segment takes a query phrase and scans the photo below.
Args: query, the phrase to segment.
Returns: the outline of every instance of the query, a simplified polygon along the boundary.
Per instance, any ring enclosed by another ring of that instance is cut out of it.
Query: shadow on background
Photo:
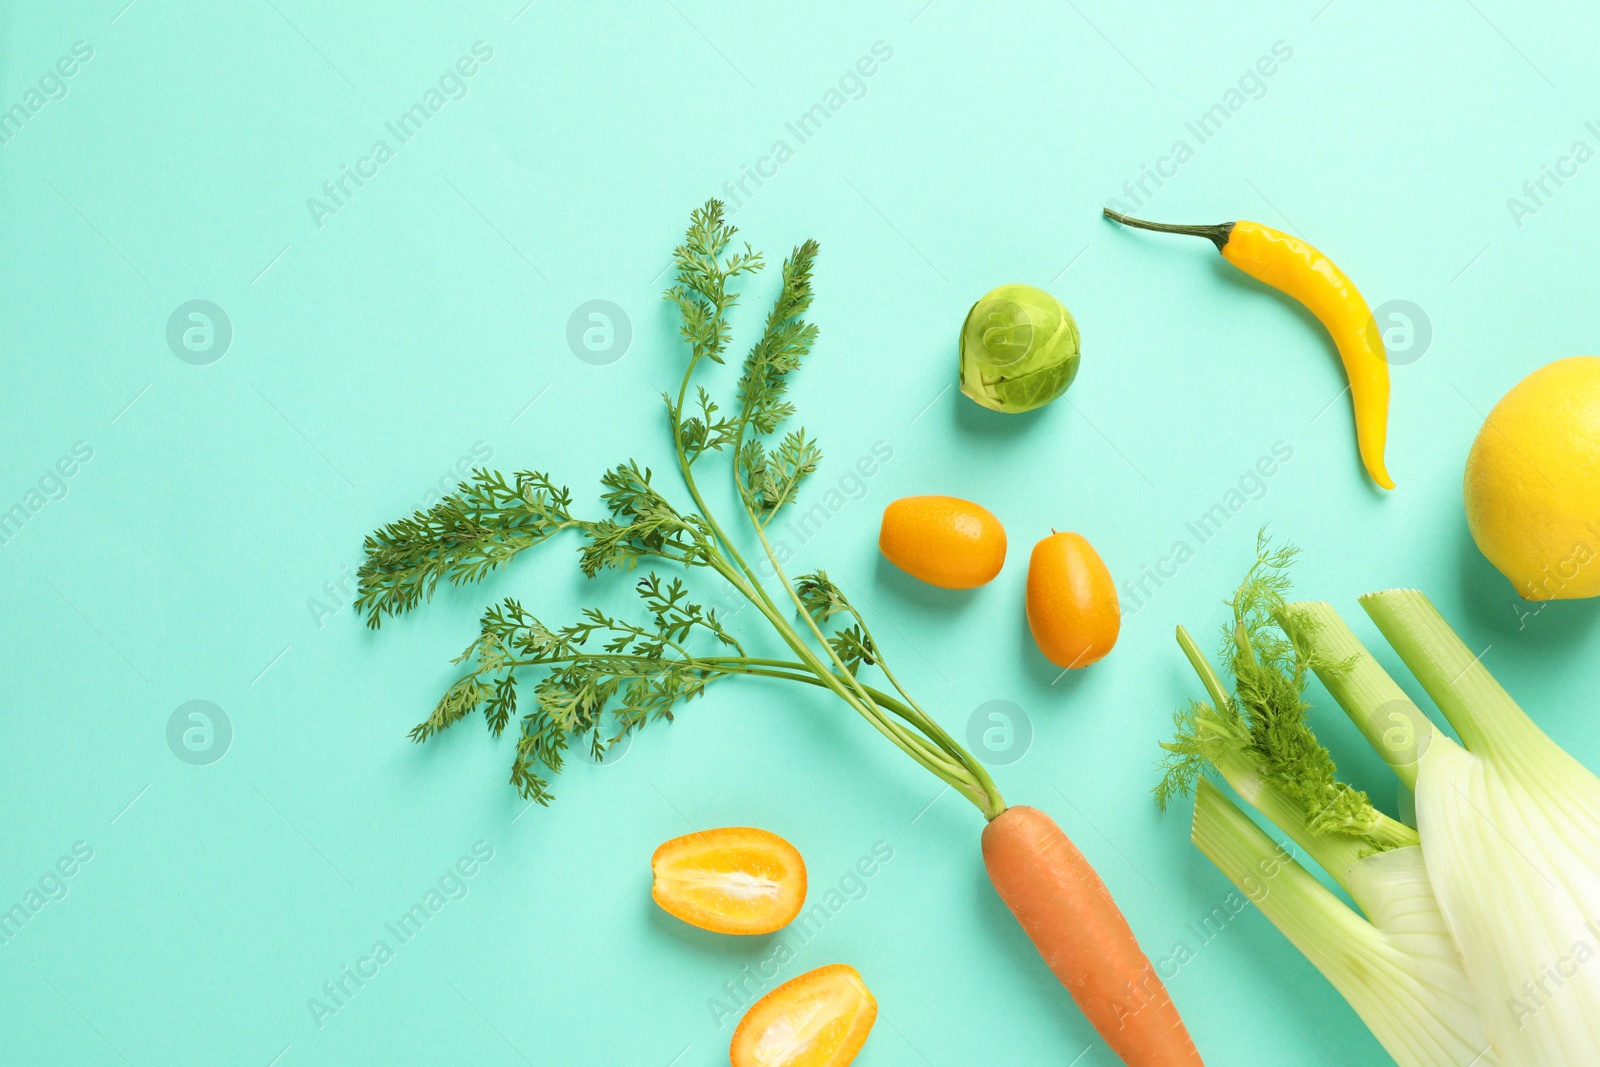
[[[1512,585],[1477,548],[1464,521],[1456,523],[1456,546],[1460,594],[1472,622],[1494,633],[1508,637],[1537,633],[1537,644],[1541,657],[1560,658],[1588,639],[1600,614],[1600,598],[1536,602],[1523,600],[1515,591]],[[1599,560],[1588,566],[1600,566]]]
[[[1337,371],[1339,382],[1344,383],[1348,381],[1338,349],[1326,327],[1298,300],[1255,279],[1219,257],[1212,264],[1213,273],[1225,285],[1254,293],[1261,299],[1270,299],[1287,309],[1299,322],[1301,327],[1323,351]],[[1379,487],[1367,475],[1354,439],[1354,426],[1348,394],[1342,394],[1337,397],[1330,396],[1329,408],[1340,408],[1338,416],[1347,424],[1351,438],[1347,461],[1353,464],[1368,494],[1381,498],[1390,492]],[[1293,374],[1296,368],[1264,364],[1236,368],[1236,373],[1251,373],[1267,375],[1280,373]],[[1282,357],[1294,363],[1301,357],[1291,351]],[[1280,357],[1269,353],[1264,358],[1269,360]],[[1334,417],[1334,411],[1326,411],[1325,417]],[[1324,417],[1323,411],[1312,417]]]
[[[955,395],[955,404],[952,417],[956,430],[962,434],[968,434],[987,442],[1022,442],[1039,428],[1059,405],[1061,398],[1027,412],[1011,413],[994,411],[979,404],[960,392],[957,386],[951,390]]]
[[[1016,613],[1019,646],[1022,650],[1025,672],[1030,683],[1054,699],[1066,699],[1071,697],[1093,665],[1086,668],[1067,670],[1063,675],[1063,669],[1050,661],[1038,648],[1028,623],[1024,607],[1020,602]]]
[[[879,552],[876,556],[873,583],[874,589],[889,593],[900,603],[912,606],[923,612],[936,613],[952,624],[964,614],[970,611],[978,593],[984,588],[965,590],[946,589],[929,584],[911,576],[893,564]]]
[[[641,893],[641,906],[648,911],[647,921],[652,934],[667,938],[680,945],[696,957],[717,959],[726,963],[727,978],[736,981],[742,977],[741,968],[748,964],[752,966],[769,955],[783,931],[762,935],[732,936],[698,928],[668,913],[653,900],[647,886]],[[723,996],[720,988],[712,992]]]
[[[1334,367],[1343,375],[1343,366],[1337,347],[1328,331],[1308,309],[1296,299],[1250,276],[1218,255],[1212,259],[1212,273],[1226,286],[1257,294],[1258,299],[1271,300],[1290,311],[1310,337],[1315,337]]]

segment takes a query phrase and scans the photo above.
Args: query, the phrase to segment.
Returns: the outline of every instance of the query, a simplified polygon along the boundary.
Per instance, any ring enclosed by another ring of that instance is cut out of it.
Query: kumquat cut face
[[[854,967],[834,963],[803,974],[772,991],[751,1006],[735,1031],[730,1049],[731,1067],[845,1067],[854,1061],[872,1029],[877,1015],[877,1002]]]
[[[713,932],[753,935],[777,931],[794,919],[804,904],[807,885],[805,865],[799,851],[780,836],[754,827],[728,827],[689,834],[663,843],[652,856],[652,897],[665,911],[690,924]]]

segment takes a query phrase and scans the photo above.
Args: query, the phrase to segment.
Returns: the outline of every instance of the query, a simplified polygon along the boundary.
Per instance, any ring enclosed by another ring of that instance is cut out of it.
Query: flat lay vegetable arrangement
[[[981,846],[992,881],[1046,960],[1108,1043],[1131,1065],[1199,1063],[1198,1055],[1158,976],[1099,877],[1050,819],[1032,808],[1009,808],[986,769],[928,714],[890,669],[861,612],[823,570],[790,579],[764,531],[822,460],[817,443],[802,429],[782,430],[795,409],[786,398],[788,379],[811,349],[817,330],[803,318],[810,304],[815,242],[805,242],[782,264],[782,290],[744,362],[732,404],[724,408],[703,384],[690,391],[697,372],[722,363],[732,335],[726,318],[737,298],[730,283],[763,267],[763,258],[748,247],[730,251],[735,233],[715,200],[695,212],[684,243],[675,252],[677,284],[666,295],[678,308],[690,358],[677,393],[664,397],[678,471],[694,510],[679,510],[654,483],[652,470],[630,460],[602,478],[609,518],[575,518],[571,493],[542,473],[522,470],[511,478],[482,470],[438,506],[375,532],[367,541],[357,604],[373,627],[429,597],[441,579],[459,583],[477,580],[532,546],[569,529],[581,536],[580,565],[587,575],[660,563],[712,571],[745,598],[769,625],[782,648],[776,656],[752,656],[716,614],[691,600],[686,584],[651,573],[636,582],[646,615],[634,622],[592,609],[577,623],[551,628],[511,597],[484,613],[479,634],[459,659],[472,664],[412,735],[422,741],[481,708],[491,731],[499,735],[519,710],[519,684],[533,676],[533,708],[522,712],[511,780],[526,797],[549,803],[549,776],[560,771],[573,736],[599,757],[621,734],[663,717],[716,681],[740,675],[795,682],[829,690],[901,751],[979,808],[987,821]],[[942,499],[891,506],[884,523],[886,553],[938,584],[963,588],[989,579],[1004,560],[1004,535],[993,516],[965,502]],[[740,505],[778,589],[770,590],[707,505],[696,472],[714,454],[726,459]],[[747,1061],[801,1065],[815,1050],[787,1043],[785,1056]],[[771,1024],[774,1041],[794,1023],[781,1012]],[[614,713],[618,732],[606,736],[601,716]],[[868,683],[875,671],[888,691]]]
[[[1043,810],[1007,804],[986,767],[948,733],[893,672],[857,604],[822,570],[789,577],[766,531],[824,461],[818,441],[796,426],[787,386],[818,338],[808,318],[817,243],[802,242],[782,264],[780,291],[729,392],[715,371],[727,362],[739,281],[765,266],[712,201],[694,212],[666,298],[676,306],[688,360],[676,392],[663,396],[676,488],[633,459],[602,476],[602,515],[582,516],[569,490],[546,472],[478,470],[437,505],[381,527],[366,539],[357,606],[373,629],[431,598],[439,583],[472,584],[549,538],[572,535],[585,576],[632,572],[641,610],[632,617],[591,608],[567,625],[550,625],[512,596],[488,608],[459,662],[464,671],[410,736],[421,742],[479,710],[494,736],[514,727],[511,784],[542,805],[574,744],[599,759],[626,734],[674,714],[713,683],[741,676],[821,689],[982,813],[981,857],[995,891],[1110,1051],[1128,1065],[1198,1065],[1202,1058],[1151,962],[1094,867]],[[1287,602],[1292,551],[1261,536],[1256,562],[1231,600],[1219,672],[1181,626],[1177,640],[1206,697],[1179,712],[1155,798],[1163,808],[1194,795],[1193,842],[1329,980],[1402,1066],[1600,1064],[1600,967],[1585,967],[1600,945],[1600,780],[1544,736],[1418,591],[1370,593],[1360,603],[1461,740],[1451,740],[1383,669],[1328,604]],[[1595,595],[1586,523],[1600,499],[1600,358],[1537,371],[1491,414],[1466,466],[1467,517],[1476,543],[1530,600]],[[1385,461],[1390,378],[1382,338],[1359,290],[1328,258],[1304,242],[1252,222],[1178,227],[1107,213],[1123,225],[1209,237],[1232,264],[1302,302],[1331,332],[1349,380],[1359,454],[1372,483],[1393,489]],[[770,934],[796,919],[808,898],[805,857],[769,829],[735,825],[665,841],[649,860],[652,899],[675,918],[728,937]],[[1065,393],[1081,369],[1081,335],[1070,311],[1044,289],[1008,283],[981,297],[962,320],[956,342],[960,391],[985,408],[1011,415],[1040,408]],[[867,977],[842,960],[787,981],[749,1006],[729,1045],[732,1067],[845,1067],[867,1046],[879,1009]],[[1016,602],[1042,658],[1068,671],[1088,668],[1115,651],[1122,616],[1111,571],[1089,540],[1074,530],[1033,530],[1024,595]],[[877,547],[893,566],[939,590],[970,590],[995,580],[1008,560],[1003,508],[931,493],[894,501],[882,513]],[[1342,781],[1311,725],[1307,689],[1317,677],[1416,798],[1416,825],[1379,812],[1367,795]],[[760,618],[755,632],[734,631],[690,581],[730,590]],[[1350,908],[1249,816],[1214,777],[1285,835],[1361,909]],[[704,475],[729,476],[742,522],[727,525],[708,506]]]

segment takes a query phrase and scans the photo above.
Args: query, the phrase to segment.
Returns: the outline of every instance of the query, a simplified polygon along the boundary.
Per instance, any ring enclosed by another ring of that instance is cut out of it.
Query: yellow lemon
[[[1550,363],[1521,380],[1490,412],[1470,451],[1463,482],[1468,527],[1479,549],[1510,580],[1520,595],[1529,600],[1573,599],[1600,595],[1600,357],[1578,356]]]

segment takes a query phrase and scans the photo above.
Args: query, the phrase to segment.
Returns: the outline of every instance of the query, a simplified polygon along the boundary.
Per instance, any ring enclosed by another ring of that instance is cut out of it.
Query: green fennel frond
[[[1198,775],[1213,768],[1247,768],[1249,773],[1294,802],[1311,834],[1334,833],[1365,837],[1385,822],[1366,794],[1339,780],[1332,755],[1317,739],[1309,723],[1305,692],[1314,669],[1336,673],[1344,667],[1315,653],[1316,635],[1305,620],[1288,627],[1285,596],[1291,587],[1288,571],[1299,551],[1292,546],[1273,547],[1264,530],[1258,535],[1257,557],[1229,604],[1231,619],[1223,626],[1221,657],[1234,681],[1234,692],[1221,707],[1195,701],[1175,716],[1176,737],[1164,745],[1163,777],[1154,792],[1161,806],[1191,790]],[[1373,848],[1390,847],[1372,840]]]
[[[1191,793],[1200,776],[1214,774],[1216,761],[1243,746],[1246,732],[1232,703],[1226,704],[1221,712],[1205,702],[1191,701],[1187,706],[1175,712],[1173,718],[1176,731],[1173,741],[1160,743],[1167,754],[1161,762],[1162,776],[1154,790],[1157,805],[1162,812],[1174,801]]]

